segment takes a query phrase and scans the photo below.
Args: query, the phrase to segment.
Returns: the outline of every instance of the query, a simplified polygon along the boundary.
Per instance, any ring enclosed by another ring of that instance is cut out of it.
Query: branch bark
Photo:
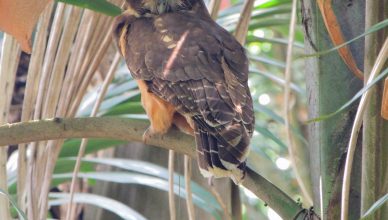
[[[8,124],[0,126],[0,146],[37,141],[73,138],[97,138],[114,139],[126,141],[134,141],[141,142],[143,133],[149,126],[148,122],[141,120],[113,117],[92,117],[90,118],[58,118]],[[242,185],[251,191],[257,196],[264,201],[284,219],[304,219],[304,213],[309,213],[296,202],[274,185],[264,178],[247,167],[247,173]],[[193,137],[182,133],[175,129],[171,129],[168,133],[162,136],[156,135],[150,138],[147,144],[175,151],[189,156],[195,158],[196,156],[195,143]],[[320,219],[315,214],[313,219]]]

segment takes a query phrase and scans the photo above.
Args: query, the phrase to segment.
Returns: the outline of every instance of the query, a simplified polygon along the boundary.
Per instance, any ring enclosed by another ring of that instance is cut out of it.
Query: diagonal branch
[[[92,117],[90,118],[65,118],[67,119],[58,118],[35,121],[23,122],[11,124],[7,124],[0,126],[0,146],[30,142],[35,141],[74,138],[97,138],[114,139],[126,141],[134,141],[141,142],[143,133],[149,126],[148,121],[115,117]],[[242,185],[251,191],[264,201],[282,217],[285,219],[305,219],[301,213],[309,213],[305,209],[274,185],[258,174],[248,168],[247,173]],[[193,137],[182,133],[172,128],[166,135],[160,136],[154,136],[149,139],[148,144],[175,151],[189,156],[195,158],[196,154],[195,149],[195,143]],[[314,219],[320,219],[316,215]]]

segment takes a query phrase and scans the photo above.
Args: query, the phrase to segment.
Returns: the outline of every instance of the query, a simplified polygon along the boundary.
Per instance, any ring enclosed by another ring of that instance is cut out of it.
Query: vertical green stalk
[[[388,124],[381,116],[380,114],[382,95],[382,82],[379,85],[371,89],[373,95],[367,108],[364,116],[362,154],[362,169],[361,192],[361,214],[365,213],[372,205],[376,200],[382,196],[381,192],[383,173],[383,161],[387,159],[382,157],[384,151],[384,147],[388,146],[387,140],[383,140],[384,135],[388,134],[383,131],[387,132]],[[383,30],[372,34],[365,37],[365,51],[364,66],[365,78],[368,78],[380,49],[386,36]],[[384,7],[384,1],[387,5],[387,0],[376,0],[374,1],[366,1],[365,22],[365,29],[369,28],[373,25],[386,18]],[[381,219],[380,212],[375,212],[366,219]]]

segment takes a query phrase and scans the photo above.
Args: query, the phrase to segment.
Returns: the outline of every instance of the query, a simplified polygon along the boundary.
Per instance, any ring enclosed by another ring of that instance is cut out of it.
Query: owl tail
[[[217,178],[222,177],[230,177],[238,185],[243,179],[245,175],[246,158],[248,153],[250,139],[244,127],[239,122],[235,122],[228,126],[226,126],[221,130],[216,130],[216,133],[212,133],[202,126],[198,124],[195,125],[195,136],[198,158],[198,164],[201,172],[204,177],[211,177],[213,176]]]

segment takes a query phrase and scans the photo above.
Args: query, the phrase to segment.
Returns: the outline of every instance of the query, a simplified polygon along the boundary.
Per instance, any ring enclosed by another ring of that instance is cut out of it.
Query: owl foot
[[[147,144],[147,142],[149,142],[152,137],[153,136],[157,133],[153,131],[152,127],[148,127],[144,133],[143,134],[142,139],[145,144]]]
[[[142,139],[145,144],[149,143],[152,138],[157,138],[161,140],[165,139],[164,138],[164,136],[167,131],[160,131],[151,126],[149,126],[145,131],[143,134]]]

